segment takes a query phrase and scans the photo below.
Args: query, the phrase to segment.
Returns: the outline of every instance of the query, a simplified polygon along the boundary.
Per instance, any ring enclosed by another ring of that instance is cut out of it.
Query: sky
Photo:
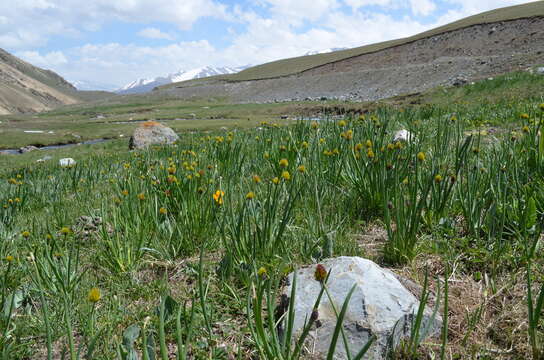
[[[55,71],[71,82],[84,82],[92,87],[113,90],[140,78],[152,78],[204,66],[232,66],[255,65],[279,59],[303,55],[307,52],[340,47],[353,47],[412,35],[483,11],[529,2],[522,0],[246,0],[0,0],[0,47],[37,66]]]

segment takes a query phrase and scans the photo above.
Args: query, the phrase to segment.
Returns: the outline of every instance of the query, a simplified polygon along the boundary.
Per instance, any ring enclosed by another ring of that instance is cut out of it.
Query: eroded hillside
[[[158,92],[185,99],[196,98],[225,97],[236,102],[258,102],[315,99],[320,97],[369,101],[409,93],[419,92],[442,85],[450,85],[456,82],[471,81],[517,70],[524,70],[530,67],[544,63],[544,17],[539,16],[501,22],[475,25],[425,38],[374,52],[348,58],[323,65],[292,75],[269,79],[246,81],[235,81],[224,79],[211,79],[197,83],[191,82],[179,84],[175,87],[158,89]]]
[[[60,105],[73,104],[80,101],[75,95],[76,89],[70,84],[58,75],[51,71],[38,68],[21,60],[1,49],[0,50],[0,114],[21,113],[31,113],[49,110]]]

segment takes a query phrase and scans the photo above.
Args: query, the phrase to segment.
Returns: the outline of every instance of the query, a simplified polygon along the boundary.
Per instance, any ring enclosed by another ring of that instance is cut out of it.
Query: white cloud
[[[372,5],[381,6],[383,7],[388,6],[388,7],[393,5],[393,0],[345,0],[345,3],[349,6],[355,9],[357,9],[366,6]]]
[[[16,53],[17,56],[34,65],[45,68],[57,67],[68,63],[68,59],[66,57],[63,52],[57,51],[47,53],[43,55],[36,51],[24,51]]]
[[[331,11],[335,9],[341,4],[336,0],[265,0],[265,2],[269,4],[272,15],[284,21],[287,21],[298,24],[306,20],[314,21],[318,20]]]
[[[436,4],[431,0],[410,0],[410,4],[412,12],[416,15],[419,15],[426,16],[432,13],[436,8]]]
[[[24,49],[45,45],[52,36],[79,36],[81,31],[97,31],[104,23],[119,21],[141,23],[164,22],[174,24],[180,29],[185,30],[190,29],[195,22],[204,17],[211,17],[223,19],[228,19],[229,15],[226,6],[215,0],[114,0],[95,0],[91,1],[71,0],[2,0],[0,4],[0,13],[3,19],[0,23],[0,47],[6,47],[14,49]]]
[[[152,39],[174,40],[175,38],[173,35],[166,33],[163,32],[159,29],[153,27],[149,27],[144,29],[139,32],[138,33],[139,36]]]
[[[446,0],[446,2],[460,7],[461,13],[463,16],[467,16],[494,9],[504,7],[526,3],[529,1],[525,0],[477,0],[479,1],[471,0]]]

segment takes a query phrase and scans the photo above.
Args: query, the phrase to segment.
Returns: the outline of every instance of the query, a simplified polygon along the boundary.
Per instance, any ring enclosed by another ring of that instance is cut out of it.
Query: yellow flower
[[[67,227],[63,227],[60,229],[60,233],[64,235],[67,235],[71,233],[71,229]]]
[[[265,152],[263,156],[266,160],[267,159],[269,158],[269,153],[267,152]]]
[[[297,169],[299,172],[304,173],[306,170],[305,166],[303,165],[299,165]]]
[[[287,181],[291,179],[291,176],[289,172],[287,171],[283,171],[281,175],[283,179],[287,180]]]
[[[368,149],[367,154],[368,158],[370,158],[371,159],[375,157],[375,155],[372,149]]]
[[[395,146],[394,144],[390,143],[387,145],[387,149],[390,150],[394,150]]]
[[[304,141],[303,141],[301,145],[303,148],[308,148],[308,142]]]
[[[223,203],[223,197],[225,193],[223,191],[219,190],[218,190],[213,194],[213,198],[214,200],[218,205],[222,205]]]
[[[439,174],[438,174],[434,177],[434,181],[437,183],[440,183],[442,180],[442,176]]]
[[[343,138],[347,140],[352,140],[353,138],[353,130],[350,129],[343,133],[344,134]]]
[[[251,191],[246,194],[246,198],[247,200],[251,200],[254,199],[255,195],[256,194],[252,191]]]
[[[264,267],[260,267],[257,272],[257,275],[261,277],[266,276],[267,272],[266,268]]]
[[[529,128],[526,124],[525,126],[523,126],[522,130],[524,133],[528,133],[529,132]]]
[[[161,207],[159,210],[159,213],[163,215],[166,215],[167,213],[167,209],[165,207]]]
[[[176,172],[176,168],[175,166],[171,166],[167,168],[168,173],[170,174],[174,174]]]
[[[259,175],[253,175],[252,180],[253,178],[253,182],[257,184],[261,182],[261,179]]]
[[[13,199],[8,199],[8,203],[10,204],[13,204]]]
[[[417,159],[422,162],[425,161],[426,157],[425,153],[423,152],[419,152],[417,155]]]
[[[320,138],[319,142],[322,144],[325,143],[325,139],[324,138]]]
[[[20,203],[22,200],[21,199],[17,197],[16,199],[15,197],[15,202],[18,203]]]
[[[20,234],[25,238],[28,238],[30,236],[30,232],[28,231],[24,231]]]
[[[354,148],[356,152],[358,152],[363,148],[363,144],[359,143],[357,143]]]
[[[9,256],[5,256],[7,257],[5,258],[8,263],[10,263],[14,261],[14,257],[10,255],[7,255]]]
[[[311,128],[313,129],[317,129],[318,127],[318,123],[314,121],[311,123]]]
[[[274,177],[272,180],[273,183],[277,185],[277,183],[278,185],[280,181],[278,177]]]
[[[282,159],[279,161],[279,165],[282,167],[287,167],[288,165],[288,160],[286,159]]]
[[[141,193],[137,195],[137,198],[142,201],[145,200],[145,194],[143,193]]]
[[[540,110],[544,111],[544,103],[541,103],[539,106]]]
[[[403,185],[407,185],[409,183],[408,178],[405,178],[402,182]]]
[[[88,300],[93,303],[97,303],[100,300],[101,296],[100,290],[96,287],[92,287],[94,288],[91,288],[88,294]]]
[[[520,113],[520,118],[525,119],[529,119],[529,115],[526,113],[522,113],[521,115]]]
[[[123,190],[122,193],[122,195],[127,196],[129,194],[128,190]]]
[[[372,142],[371,140],[367,140],[365,145],[366,145],[367,148],[371,148],[372,146]]]
[[[123,165],[125,169],[129,169],[131,165],[129,164],[131,163],[124,163]]]
[[[346,126],[346,121],[342,120],[341,119],[338,123],[339,126],[342,127]]]

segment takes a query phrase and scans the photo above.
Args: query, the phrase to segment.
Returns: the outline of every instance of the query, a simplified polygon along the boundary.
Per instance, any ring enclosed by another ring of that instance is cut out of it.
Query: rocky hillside
[[[283,64],[298,70],[288,75],[265,77],[264,72],[275,74],[275,65],[260,65],[260,75],[253,80],[241,80],[245,72],[258,74],[251,68],[231,77],[222,77],[181,83],[163,87],[156,91],[180,98],[195,98],[226,97],[238,102],[261,102],[329,98],[352,100],[375,100],[402,94],[419,92],[442,85],[446,86],[484,78],[516,70],[524,70],[544,63],[544,1],[497,10],[479,15],[442,27],[443,31],[432,30],[427,32],[428,36],[417,35],[409,39],[388,42],[389,46],[380,44],[358,49],[359,55],[350,56],[325,54],[335,61],[326,62],[304,58],[282,60]],[[302,64],[315,64],[300,71]],[[472,24],[458,29],[458,24]],[[478,18],[485,22],[473,24]],[[506,17],[512,13],[512,20]],[[353,49],[337,52],[342,53]]]
[[[80,101],[73,86],[57,74],[51,71],[42,69],[34,66],[10,54],[2,49],[0,49],[0,114],[21,113],[29,113],[42,111],[51,109],[57,106],[65,104],[73,104]]]

